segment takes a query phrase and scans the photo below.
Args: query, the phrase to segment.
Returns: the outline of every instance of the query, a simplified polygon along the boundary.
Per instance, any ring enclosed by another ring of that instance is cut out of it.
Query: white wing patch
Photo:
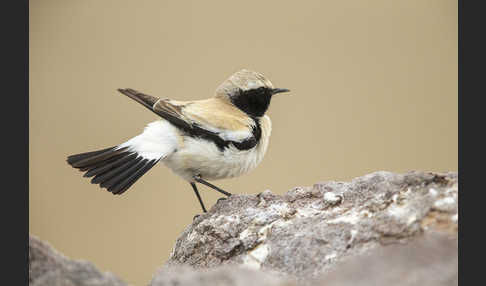
[[[252,135],[251,129],[241,130],[236,131],[220,129],[206,125],[201,125],[201,128],[218,134],[218,136],[224,140],[230,141],[241,142],[251,137]]]
[[[250,130],[234,131],[227,131],[224,130],[219,132],[219,135],[222,139],[232,141],[241,142],[253,136]]]
[[[158,160],[165,157],[173,152],[177,149],[179,137],[178,130],[170,123],[164,120],[161,120],[149,123],[142,133],[139,135],[118,146],[117,149],[129,146],[128,151],[136,152],[137,154],[145,159],[152,160]]]

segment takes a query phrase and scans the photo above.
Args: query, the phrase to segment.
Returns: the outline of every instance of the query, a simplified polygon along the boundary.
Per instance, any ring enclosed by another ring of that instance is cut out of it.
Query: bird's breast
[[[164,160],[164,163],[177,174],[181,176],[187,180],[191,181],[193,176],[200,175],[203,179],[214,180],[235,177],[246,173],[253,169],[262,161],[267,149],[271,132],[271,122],[269,116],[262,116],[260,120],[261,135],[257,143],[254,147],[247,150],[235,147],[233,144],[229,144],[223,149],[219,148],[214,142],[197,137],[185,136],[183,141],[176,151],[170,156]]]

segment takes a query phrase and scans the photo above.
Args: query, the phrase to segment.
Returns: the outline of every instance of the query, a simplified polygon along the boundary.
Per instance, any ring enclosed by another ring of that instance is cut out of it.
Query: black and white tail
[[[137,153],[128,151],[128,147],[119,148],[114,147],[106,149],[69,156],[67,160],[70,165],[82,171],[86,171],[83,177],[93,177],[91,183],[100,185],[100,187],[105,188],[114,194],[122,194],[144,174],[154,166],[159,161],[145,159],[141,156],[137,156]]]
[[[120,145],[96,151],[77,154],[68,156],[67,161],[71,166],[81,171],[85,172],[84,177],[93,177],[90,182],[94,184],[99,184],[101,188],[105,188],[114,194],[120,195],[130,188],[137,180],[154,166],[157,162],[165,157],[176,149],[177,139],[173,126],[169,123],[165,121],[157,121],[149,124],[145,129],[143,133]]]

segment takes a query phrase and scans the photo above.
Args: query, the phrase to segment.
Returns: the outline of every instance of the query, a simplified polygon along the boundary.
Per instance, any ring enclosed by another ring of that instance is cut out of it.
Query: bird
[[[137,102],[160,117],[157,120],[146,125],[143,132],[121,144],[99,150],[67,156],[67,163],[74,168],[84,172],[83,177],[91,178],[91,183],[96,184],[115,195],[122,195],[139,179],[155,165],[161,161],[172,171],[190,184],[198,200],[203,212],[207,212],[196,183],[204,185],[215,190],[228,197],[232,194],[212,184],[208,181],[237,177],[254,169],[262,160],[267,150],[272,127],[270,117],[266,114],[273,96],[290,91],[289,89],[275,88],[268,78],[259,72],[243,69],[234,73],[217,87],[213,96],[205,99],[186,101],[181,101],[149,95],[130,88],[118,88],[120,93]]]

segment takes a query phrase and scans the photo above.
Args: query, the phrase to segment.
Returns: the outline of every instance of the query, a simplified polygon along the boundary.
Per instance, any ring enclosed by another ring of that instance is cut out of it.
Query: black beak
[[[280,93],[287,92],[291,91],[289,89],[275,88],[273,89],[272,90],[272,95],[275,94]]]

